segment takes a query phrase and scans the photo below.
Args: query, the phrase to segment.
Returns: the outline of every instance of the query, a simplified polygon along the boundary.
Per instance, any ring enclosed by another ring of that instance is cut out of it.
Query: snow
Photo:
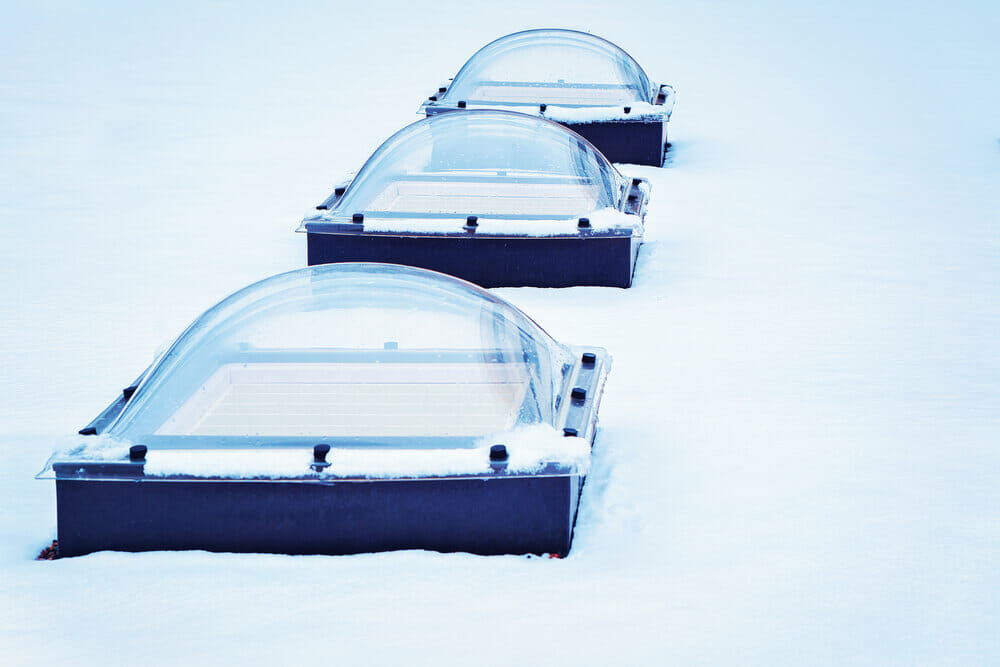
[[[491,472],[489,455],[491,446],[504,443],[510,453],[506,473],[526,474],[537,473],[548,463],[556,463],[579,474],[587,474],[590,465],[591,443],[583,437],[565,437],[562,432],[546,424],[534,424],[478,438],[472,447],[415,450],[333,447],[327,457],[330,466],[321,471],[318,478],[408,478],[486,474]],[[147,477],[164,478],[176,476],[229,479],[299,479],[313,476],[310,467],[313,461],[313,448],[291,447],[278,449],[258,448],[149,450],[143,472]],[[128,459],[128,446],[107,437],[92,438],[76,437],[72,445],[60,449],[51,457],[51,461],[124,461]],[[40,478],[53,479],[51,469],[47,465]]]
[[[652,117],[652,121],[660,121],[667,113],[667,107],[640,101],[635,101],[620,106],[598,105],[579,107],[564,106],[556,104],[547,104],[544,112],[537,106],[530,106],[496,103],[488,104],[469,102],[467,108],[484,108],[528,114],[559,122],[574,122],[581,123],[620,120],[633,120]],[[625,112],[624,107],[629,106],[629,113]]]
[[[654,117],[655,121],[665,114],[664,106],[658,106],[645,102],[635,102],[624,106],[569,107],[557,105],[547,105],[545,112],[540,115],[548,119],[563,122],[595,122],[613,120],[631,120],[644,117]],[[629,112],[625,114],[625,106],[629,107]]]
[[[578,219],[525,220],[485,217],[479,217],[475,235],[533,237],[579,236]],[[464,233],[465,219],[373,218],[364,219],[364,229],[368,232],[399,233]],[[630,230],[633,235],[641,236],[643,227],[641,218],[610,208],[602,208],[585,215],[591,222],[591,229],[595,232],[606,232],[618,230]]]
[[[1000,661],[1000,422],[1000,285],[997,3],[971,0],[948,3],[661,3],[506,3],[500,7],[443,1],[344,8],[313,1],[293,5],[28,3],[8,8],[0,32],[0,350],[0,654],[4,665],[141,661],[145,664],[209,663],[484,664],[992,664]],[[305,264],[304,238],[291,232],[301,208],[326,196],[330,180],[363,162],[392,131],[415,119],[413,108],[440,72],[454,72],[475,49],[502,34],[540,24],[589,29],[623,46],[652,74],[677,86],[680,102],[671,120],[672,162],[666,170],[632,167],[655,187],[633,288],[497,289],[563,342],[600,344],[615,356],[570,557],[560,560],[406,552],[330,558],[192,553],[100,554],[49,562],[31,560],[56,535],[53,482],[32,480],[54,447],[85,424],[147,366],[156,348],[219,299],[254,280]]]

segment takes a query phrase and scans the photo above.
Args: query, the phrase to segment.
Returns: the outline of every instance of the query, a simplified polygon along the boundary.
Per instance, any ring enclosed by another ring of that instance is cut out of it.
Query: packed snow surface
[[[0,660],[2,664],[497,664],[984,665],[1000,663],[1000,186],[999,4],[994,1],[785,3],[578,3],[330,3],[82,3],[48,0],[7,6],[0,27],[0,502]],[[544,25],[590,30],[624,47],[652,74],[677,88],[668,168],[634,168],[655,186],[633,288],[497,289],[561,341],[602,345],[615,357],[571,553],[564,560],[406,552],[337,557],[180,553],[102,553],[45,563],[32,560],[56,535],[54,483],[32,479],[50,455],[142,372],[160,346],[218,300],[258,278],[305,265],[305,238],[291,232],[302,208],[325,197],[334,178],[361,165],[386,136],[409,122],[432,77],[455,70],[482,44],[516,30]]]

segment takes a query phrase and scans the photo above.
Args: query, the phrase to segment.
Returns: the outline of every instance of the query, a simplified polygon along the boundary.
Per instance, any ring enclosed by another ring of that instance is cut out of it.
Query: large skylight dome
[[[482,48],[468,60],[445,91],[437,97],[443,105],[518,106],[537,106],[541,103],[564,106],[615,106],[637,102],[649,103],[654,91],[648,76],[631,56],[613,43],[588,33],[558,29],[538,29],[515,33],[496,40]]]
[[[230,296],[198,318],[151,369],[108,433],[114,438],[154,446],[231,444],[237,446],[299,442],[312,444],[325,437],[340,442],[391,444],[405,438],[407,446],[419,446],[419,438],[453,439],[457,447],[483,435],[535,423],[554,424],[558,396],[573,356],[520,311],[470,283],[421,269],[385,264],[337,264],[306,268],[265,279]]]
[[[443,221],[454,220],[464,223],[470,215],[485,223],[491,220],[574,220],[603,209],[620,210],[624,183],[615,168],[589,142],[558,124],[535,117],[503,111],[480,110],[464,113],[438,114],[419,121],[394,134],[370,157],[339,200],[321,219],[336,222],[356,222],[361,215],[367,229],[377,220],[391,230],[393,221],[414,230],[412,220],[423,221],[428,229]],[[453,231],[461,232],[461,224],[453,225]]]

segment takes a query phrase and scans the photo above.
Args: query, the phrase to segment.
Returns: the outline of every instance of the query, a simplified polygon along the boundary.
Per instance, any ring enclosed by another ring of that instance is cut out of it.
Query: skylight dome
[[[338,264],[308,268],[274,276],[239,291],[200,316],[153,367],[108,432],[113,437],[152,446],[189,440],[205,445],[312,443],[327,437],[342,443],[413,444],[426,437],[461,447],[484,435],[536,423],[556,424],[557,398],[574,357],[521,312],[471,284],[424,270],[392,265]]]
[[[602,348],[572,348],[557,343],[518,309],[474,285],[440,273],[391,264],[343,263],[306,268],[265,279],[233,294],[200,316],[155,364],[78,434],[88,437],[54,453],[38,478],[55,480],[59,556],[72,556],[105,550],[141,551],[190,549],[301,554],[344,554],[403,549],[466,551],[482,554],[568,553],[597,429],[597,412],[612,359]]]
[[[674,91],[670,85],[653,83],[632,56],[611,42],[588,33],[559,29],[536,29],[511,34],[491,42],[473,55],[454,77],[441,85],[427,97],[419,111],[428,116],[449,112],[477,109],[502,109],[540,116],[564,125],[583,136],[612,162],[662,166],[668,146],[666,129],[674,104]]]
[[[483,106],[537,106],[542,103],[575,107],[593,105],[620,105],[632,102],[649,102],[654,90],[645,72],[629,54],[609,41],[584,32],[556,29],[540,29],[519,32],[497,39],[476,52],[461,69],[439,99],[443,104],[456,104],[460,101]]]
[[[323,219],[332,222],[354,222],[360,214],[367,228],[388,231],[447,231],[461,233],[469,215],[476,216],[482,234],[532,234],[532,228],[507,224],[491,225],[492,221],[521,221],[572,220],[564,231],[575,234],[576,219],[603,210],[621,209],[624,181],[604,156],[585,140],[557,124],[534,117],[507,112],[482,110],[466,113],[436,115],[413,124],[394,134],[373,154]],[[536,229],[547,236],[552,229]]]
[[[601,285],[626,287],[631,283],[650,190],[644,178],[624,178],[590,142],[558,123],[520,113],[484,109],[464,112],[432,115],[395,133],[373,154],[353,179],[338,187],[297,229],[307,234],[309,265],[340,262],[382,262],[415,266],[454,275],[485,287]]]

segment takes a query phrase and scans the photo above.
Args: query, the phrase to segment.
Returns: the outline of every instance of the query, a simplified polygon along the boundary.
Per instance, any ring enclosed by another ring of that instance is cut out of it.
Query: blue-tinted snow
[[[1000,661],[1000,423],[1000,319],[998,6],[995,2],[681,3],[505,3],[497,8],[445,0],[428,4],[283,3],[264,10],[234,3],[22,3],[0,21],[0,390],[0,654],[3,664],[142,662],[146,664],[275,662],[549,664],[988,664]],[[655,188],[633,289],[498,290],[560,339],[604,345],[616,357],[601,413],[601,431],[570,558],[558,560],[405,553],[339,558],[157,553],[96,555],[44,564],[30,559],[55,536],[53,483],[32,480],[55,445],[90,419],[147,365],[158,346],[220,298],[259,278],[305,264],[304,238],[292,232],[304,206],[322,199],[343,172],[357,168],[391,132],[409,122],[426,90],[488,40],[518,29],[549,24],[591,30],[625,47],[647,70],[676,87],[678,103],[670,125],[675,150],[668,170],[639,169]]]

